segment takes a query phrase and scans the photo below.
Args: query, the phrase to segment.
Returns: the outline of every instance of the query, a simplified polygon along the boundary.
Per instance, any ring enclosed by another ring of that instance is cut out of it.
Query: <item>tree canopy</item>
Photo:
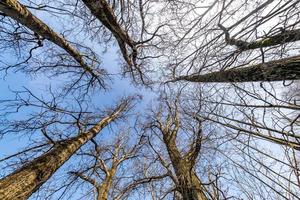
[[[25,0],[0,0],[0,73],[1,77],[0,92],[0,199],[6,200],[21,199],[154,199],[210,200],[241,199],[300,199],[300,50],[300,2],[295,0],[212,0],[206,1],[190,0]]]

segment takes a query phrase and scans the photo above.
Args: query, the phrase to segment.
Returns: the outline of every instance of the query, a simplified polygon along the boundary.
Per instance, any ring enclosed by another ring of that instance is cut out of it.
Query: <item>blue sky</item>
[[[16,90],[14,91],[23,90],[25,86],[31,91],[38,96],[47,96],[44,91],[51,85],[53,90],[55,91],[55,84],[56,80],[52,80],[42,75],[31,77],[20,72],[15,73],[11,71],[4,77],[4,72],[1,73],[0,86],[0,99],[10,99],[14,98],[14,94],[11,90]],[[151,100],[154,96],[154,94],[150,89],[146,89],[141,87],[136,87],[131,84],[128,78],[123,78],[119,76],[116,76],[112,84],[110,85],[111,89],[108,91],[97,91],[92,95],[92,105],[103,107],[114,105],[120,97],[128,95],[137,94],[143,94],[143,100],[138,105],[140,109],[144,108]],[[22,147],[27,145],[26,144],[23,137],[21,143],[19,136],[11,135],[6,135],[4,139],[0,141],[0,157],[2,157],[16,151]],[[114,49],[107,52],[104,56],[102,61],[104,66],[109,66],[118,70],[119,66],[117,61],[118,57],[115,49]],[[13,60],[14,58],[9,59]]]
[[[31,76],[18,72],[9,71],[9,73],[4,77],[4,73],[1,73],[0,86],[0,100],[9,99],[14,99],[14,94],[9,90],[23,90],[25,87],[38,96],[42,96],[47,97],[46,89],[51,85],[53,91],[56,91],[56,83],[58,79],[53,78],[51,79],[41,74],[37,76]],[[148,89],[133,86],[128,78],[124,78],[120,76],[115,76],[112,84],[110,85],[111,89],[107,91],[95,91],[91,96],[91,105],[103,107],[115,105],[118,99],[123,96],[136,94],[138,93],[143,95],[143,99],[137,106],[136,110],[142,111],[151,101],[154,98],[155,94]],[[6,157],[19,151],[26,147],[29,143],[28,136],[22,136],[21,138],[19,134],[6,134],[0,141],[0,158]],[[119,59],[115,47],[113,47],[103,55],[102,62],[102,66],[109,68],[109,73],[116,73],[121,70],[117,60]],[[104,142],[107,139],[111,139],[111,133],[106,128],[97,138]],[[16,58],[6,54],[5,59],[11,61],[16,60]],[[64,173],[64,167],[55,174],[60,175]],[[68,161],[73,163],[66,164],[65,168],[70,164],[76,164],[75,159]],[[22,112],[19,116],[20,118],[27,113],[31,113],[29,109],[26,113]],[[34,134],[38,139],[39,135]],[[8,174],[6,170],[5,174]]]
[[[7,99],[14,99],[14,94],[9,90],[14,90],[16,91],[21,90],[25,87],[38,96],[48,97],[46,90],[51,85],[53,91],[56,92],[58,88],[56,88],[61,82],[62,77],[55,77],[49,78],[42,74],[40,74],[33,76],[26,75],[20,72],[17,73],[11,71],[4,77],[4,72],[0,73],[0,77],[3,77],[0,81],[0,100]],[[143,95],[143,100],[138,104],[136,109],[142,111],[155,95],[154,93],[149,90],[142,87],[136,87],[131,84],[129,78],[126,78],[116,75],[108,91],[98,90],[91,94],[92,98],[90,104],[96,106],[103,107],[115,105],[120,97],[139,93]],[[86,35],[74,33],[73,34],[76,38],[69,37],[70,40],[77,40],[87,45],[91,46],[93,50],[101,56],[102,67],[104,67],[110,74],[121,74],[120,58],[117,54],[117,47],[111,44],[106,52],[102,54],[103,50],[98,43],[91,43]],[[6,134],[0,141],[0,159],[17,152],[29,145],[29,138],[25,136],[20,137],[20,134]],[[36,15],[43,20],[52,28],[56,31],[59,32],[64,29],[68,25],[72,26],[72,23],[69,24],[65,22],[62,27],[60,21],[64,20],[54,17],[43,12],[41,12]],[[11,53],[1,54],[1,61],[3,62],[14,63],[18,58]],[[110,132],[109,133],[106,128],[97,138],[101,141],[111,138]],[[26,114],[30,113],[30,109],[18,115],[19,118],[26,117]],[[74,163],[65,163],[66,167],[70,164],[76,164],[76,160],[72,159],[68,161]],[[55,174],[60,175],[64,173],[64,167]],[[7,174],[9,171],[1,172],[0,175]],[[34,137],[39,137],[38,132]]]
[[[74,41],[79,41],[83,44],[87,45],[97,52],[101,57],[102,63],[102,67],[108,70],[109,73],[116,74],[120,74],[118,75],[114,76],[114,80],[109,91],[98,90],[91,94],[92,98],[90,103],[88,104],[102,107],[114,105],[119,97],[141,93],[144,99],[135,107],[136,111],[144,112],[145,108],[157,97],[157,93],[151,91],[140,86],[139,87],[133,86],[128,78],[121,78],[121,73],[120,58],[117,54],[117,47],[113,44],[109,44],[107,53],[102,54],[104,49],[101,44],[95,41],[91,42],[90,37],[78,31],[71,32],[67,39]],[[9,88],[13,90],[21,90],[25,87],[32,91],[32,92],[38,96],[42,95],[47,96],[46,89],[51,85],[53,90],[57,91],[57,82],[61,83],[61,80],[65,77],[60,77],[58,78],[54,77],[50,79],[46,76],[40,75],[32,77],[20,73],[15,73],[10,70],[8,75],[4,77],[4,72],[0,72],[0,100],[5,99],[14,98],[13,94],[9,90]],[[7,134],[0,142],[0,159],[6,156],[17,152],[28,145],[29,140],[27,136],[21,137],[16,134]],[[72,28],[76,27],[76,20],[75,22],[70,19],[66,19],[65,17],[59,18],[48,14],[44,12],[40,12],[36,14],[52,28],[59,33],[71,27]],[[279,154],[281,150],[277,146],[279,145],[270,145],[269,142],[260,141],[261,146],[266,146],[273,150],[274,153]],[[105,130],[96,138],[100,138],[100,141],[105,141],[111,138],[110,131]],[[4,54],[0,55],[0,60],[4,58],[5,60],[12,61],[17,59],[9,53]],[[21,117],[31,111],[27,111],[17,117]],[[76,164],[76,160],[72,159],[70,164]],[[62,174],[64,171],[60,169],[59,174]],[[230,112],[227,108],[225,113]],[[39,133],[35,135],[39,138]],[[259,87],[254,87],[252,88],[259,89]],[[264,116],[262,119],[267,120]],[[247,91],[250,90],[247,86]],[[232,93],[228,91],[229,95]],[[1,175],[4,172],[0,172]]]

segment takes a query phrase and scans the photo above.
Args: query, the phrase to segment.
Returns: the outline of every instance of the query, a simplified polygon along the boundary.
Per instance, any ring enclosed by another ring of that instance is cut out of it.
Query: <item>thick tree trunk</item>
[[[125,30],[119,24],[114,12],[106,0],[82,0],[83,2],[88,8],[95,17],[111,32],[116,39],[117,41],[123,57],[129,66],[136,66],[136,59],[137,53],[136,44],[131,38]],[[131,55],[129,55],[126,46],[127,45],[130,47],[132,51]]]
[[[227,44],[236,46],[240,51],[244,51],[254,49],[273,46],[283,44],[300,40],[300,29],[290,30],[282,30],[282,32],[278,34],[260,39],[255,41],[249,42],[241,40],[238,40],[230,37],[229,33],[225,27],[220,24],[219,23],[219,27],[224,31],[225,35],[225,39],[227,43]]]
[[[6,177],[0,180],[0,199],[3,200],[28,199],[32,193],[33,193],[54,174],[57,169],[58,169],[83,145],[98,134],[105,126],[113,120],[117,118],[122,111],[127,108],[127,102],[123,102],[113,114],[101,120],[101,121],[88,131],[81,134],[73,138],[63,141],[57,143],[53,148],[53,149],[30,162]]]
[[[189,163],[182,160],[181,162],[174,165],[175,172],[178,179],[178,183],[177,187],[179,192],[181,193],[182,197],[183,200],[207,200],[207,198],[204,192],[204,189],[201,182],[194,171],[191,168]]]
[[[128,35],[126,31],[120,26],[114,13],[114,12],[106,0],[82,0],[84,4],[88,7],[92,14],[93,15],[108,29],[109,29],[114,36],[118,41],[122,41],[122,43],[126,43],[128,45],[133,48],[134,44],[134,43]]]
[[[194,163],[187,157],[181,155],[176,145],[176,133],[173,132],[173,134],[164,134],[163,139],[165,144],[167,148],[168,153],[178,181],[176,187],[178,191],[182,195],[182,199],[185,200],[207,200],[207,198],[204,192],[204,189],[201,182],[197,176],[193,169],[193,165]]]
[[[241,50],[247,50],[260,48],[273,46],[283,44],[300,40],[300,29],[295,29],[297,30],[286,30],[288,31],[283,30],[283,32],[279,34],[272,36],[264,38],[263,39],[251,42],[245,42],[241,45],[239,46],[237,45]],[[233,45],[236,45],[236,44],[233,43]]]
[[[60,36],[43,22],[32,14],[25,6],[21,4],[16,0],[1,0],[0,5],[0,11],[1,11],[6,15],[12,18],[18,22],[44,38],[54,43],[62,48],[70,54],[80,65],[83,69],[89,73],[94,77],[97,78],[98,76],[94,69],[87,65],[82,56],[78,51],[67,42],[64,38]]]
[[[296,56],[284,59],[259,64],[246,67],[236,68],[223,71],[215,72],[210,73],[202,75],[193,75],[181,76],[171,81],[173,82],[176,81],[183,80],[191,82],[216,82],[214,83],[223,82],[246,82],[269,81],[273,81],[296,80],[300,80],[300,56]]]
[[[100,186],[100,187],[97,188],[97,194],[98,192],[97,199],[98,200],[106,200],[108,199],[109,191],[112,185],[113,181],[113,177],[114,177],[116,172],[116,168],[114,168],[110,170],[109,171],[104,180]]]

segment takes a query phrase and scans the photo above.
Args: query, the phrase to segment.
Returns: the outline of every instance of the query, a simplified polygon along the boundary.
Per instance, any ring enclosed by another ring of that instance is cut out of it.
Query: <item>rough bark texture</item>
[[[107,173],[105,178],[101,185],[97,188],[97,200],[107,200],[108,198],[109,191],[111,187],[113,182],[113,178],[115,175],[116,171],[116,167],[113,166]]]
[[[272,36],[264,38],[263,39],[251,42],[246,42],[247,45],[246,46],[245,45],[243,50],[247,50],[259,48],[268,47],[283,44],[290,42],[294,42],[300,40],[300,29],[295,29],[297,30],[283,30],[283,32],[279,34]]]
[[[176,140],[178,129],[180,125],[179,120],[176,115],[175,119],[174,124],[176,128],[173,130],[171,130],[167,127],[161,129],[163,134],[163,140],[165,144],[173,167],[178,181],[176,184],[176,190],[181,193],[183,200],[206,200],[208,199],[204,193],[204,189],[200,180],[195,173],[193,168],[199,152],[200,150],[199,145],[193,146],[186,154],[182,155],[181,154],[176,145]],[[196,143],[202,142],[201,141],[200,133]]]
[[[240,51],[244,51],[254,49],[268,47],[293,42],[300,40],[300,29],[290,30],[282,30],[282,32],[278,34],[272,36],[266,37],[262,39],[250,42],[247,42],[242,40],[238,40],[230,37],[229,33],[225,27],[220,24],[219,23],[219,27],[224,31],[225,35],[225,39],[227,43],[227,44],[236,46]]]
[[[82,0],[84,4],[88,7],[92,14],[93,15],[109,30],[110,30],[118,42],[119,46],[124,58],[129,65],[133,65],[135,61],[136,57],[136,51],[135,42],[131,39],[127,33],[119,24],[113,10],[107,2],[106,0]],[[126,46],[127,44],[132,50],[132,54],[130,57],[128,54]]]
[[[132,47],[134,43],[128,35],[127,33],[119,24],[113,10],[112,9],[106,1],[107,0],[82,0],[84,4],[88,7],[91,12],[106,28],[110,30],[117,40],[120,40]]]
[[[115,112],[111,115],[103,119],[97,124],[86,132],[83,133],[73,138],[63,141],[57,143],[53,148],[53,149],[30,162],[6,177],[0,180],[0,199],[3,200],[28,199],[32,193],[33,193],[54,174],[57,169],[61,166],[83,145],[98,134],[105,126],[117,117],[126,107],[126,105],[121,104]]]
[[[178,182],[176,186],[178,191],[181,193],[183,200],[207,200],[207,198],[203,192],[203,189],[201,181],[199,179],[193,169],[194,166],[192,166],[191,160],[188,160],[179,154],[178,155],[179,152],[176,146],[173,146],[172,142],[170,143],[166,143],[168,151],[168,153],[170,157]]]
[[[96,199],[99,200],[106,200],[108,199],[109,191],[111,188],[113,181],[114,177],[116,173],[117,166],[114,163],[113,166],[109,169],[105,168],[105,177],[100,184],[97,180],[97,179],[92,178],[91,176],[87,176],[80,172],[72,172],[72,174],[73,174],[80,178],[84,181],[89,183],[93,186],[95,190],[97,195]]]
[[[259,64],[246,67],[236,68],[223,71],[215,72],[210,73],[202,75],[195,75],[181,76],[173,80],[174,81],[183,80],[193,82],[246,82],[269,81],[273,81],[296,80],[300,80],[300,56],[296,56],[284,59]]]
[[[82,68],[96,78],[98,75],[94,70],[94,69],[87,65],[82,56],[78,51],[67,42],[64,38],[60,36],[43,22],[32,14],[25,6],[21,4],[16,0],[1,0],[0,5],[0,11],[1,11],[6,15],[12,18],[18,22],[44,38],[54,43],[62,48],[66,51],[79,63]]]

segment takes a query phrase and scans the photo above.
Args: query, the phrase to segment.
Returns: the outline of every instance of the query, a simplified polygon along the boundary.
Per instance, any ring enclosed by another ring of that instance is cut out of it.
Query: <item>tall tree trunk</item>
[[[83,56],[62,37],[58,35],[58,34],[30,12],[25,6],[21,4],[16,0],[1,0],[0,5],[0,10],[6,15],[12,18],[18,22],[44,38],[54,43],[65,50],[67,52],[77,61],[84,70],[91,74],[93,78],[98,78],[98,75],[94,69],[92,68],[84,61]]]
[[[177,145],[176,147],[176,142],[177,132],[172,132],[171,135],[169,130],[168,132],[163,135],[163,139],[165,144],[167,148],[168,153],[177,178],[178,179],[178,183],[176,183],[176,187],[178,191],[182,196],[183,200],[207,200],[207,198],[204,192],[204,187],[203,187],[201,182],[197,176],[193,169],[194,165],[194,164],[188,155],[182,156],[178,149]]]
[[[207,198],[204,192],[204,189],[201,182],[194,171],[191,167],[189,163],[183,160],[180,161],[180,162],[174,165],[175,172],[178,179],[178,185],[176,186],[181,194],[183,200],[207,200]]]
[[[136,44],[130,37],[126,31],[121,26],[118,22],[117,18],[113,10],[110,6],[106,0],[82,0],[83,2],[88,8],[95,17],[111,32],[116,39],[118,43],[120,49],[125,60],[129,66],[136,65],[135,62],[137,54]],[[129,56],[126,46],[127,45],[131,48],[132,52],[133,53]]]
[[[97,135],[105,126],[118,117],[126,108],[128,102],[122,102],[113,113],[109,116],[103,119],[97,124],[86,132],[79,135],[70,139],[59,142],[55,145],[54,145],[53,149],[30,162],[6,177],[0,180],[0,199],[3,200],[28,199],[32,193],[33,193],[55,173],[80,147],[86,143],[91,139]]]
[[[82,0],[83,2],[88,8],[95,17],[108,29],[109,29],[116,39],[121,41],[125,43],[131,47],[133,47],[134,43],[129,36],[126,31],[122,28],[118,22],[117,18],[114,13],[114,12],[106,0]]]
[[[116,172],[116,168],[112,168],[112,169],[108,171],[108,173],[105,178],[101,185],[97,188],[97,200],[106,200],[108,199],[109,191],[112,185],[113,181],[113,177],[114,177]]]
[[[230,36],[228,31],[223,25],[219,24],[219,27],[224,31],[225,35],[225,39],[227,44],[236,46],[240,51],[244,51],[254,49],[273,46],[283,44],[300,40],[300,29],[290,30],[285,30],[283,29],[281,33],[272,36],[266,37],[263,38],[258,40],[249,42],[232,38]]]
[[[236,68],[223,71],[215,72],[210,73],[202,75],[193,75],[181,76],[171,81],[173,82],[183,80],[191,82],[245,82],[268,81],[273,81],[296,80],[300,80],[300,56],[296,56],[288,58],[250,66],[246,67]]]

